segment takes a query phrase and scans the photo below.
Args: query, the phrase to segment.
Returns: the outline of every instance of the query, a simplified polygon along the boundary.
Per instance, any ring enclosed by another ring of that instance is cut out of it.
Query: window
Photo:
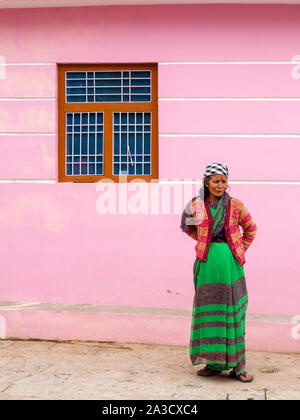
[[[126,175],[128,181],[139,178],[149,181],[153,179],[158,179],[158,152],[157,65],[153,64],[114,64],[110,65],[58,65],[58,179],[62,182],[96,182],[104,178],[109,178],[118,183],[120,175]]]

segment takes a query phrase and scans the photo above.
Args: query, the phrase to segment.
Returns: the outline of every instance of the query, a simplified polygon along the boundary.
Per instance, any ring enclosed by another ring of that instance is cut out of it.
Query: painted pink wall
[[[55,180],[57,176],[56,66],[51,63],[90,62],[159,62],[159,125],[160,177],[171,179],[200,177],[207,162],[218,159],[228,162],[231,179],[241,181],[300,181],[298,159],[300,148],[300,135],[299,101],[233,101],[201,101],[192,98],[299,98],[300,82],[291,77],[292,64],[183,64],[164,65],[165,62],[218,61],[289,61],[300,52],[300,6],[212,5],[171,6],[58,8],[0,11],[0,53],[10,65],[6,67],[7,79],[0,81],[0,179]],[[162,215],[127,215],[101,216],[95,211],[98,194],[95,184],[49,183],[1,183],[0,229],[1,235],[0,248],[2,257],[0,289],[1,301],[14,301],[81,303],[190,309],[193,295],[192,268],[194,257],[194,242],[180,231],[180,214]],[[246,273],[250,298],[249,312],[271,314],[299,314],[299,272],[297,247],[300,222],[296,215],[300,213],[299,184],[273,184],[265,183],[231,185],[231,194],[243,200],[257,223],[259,231],[254,245],[247,253]],[[50,63],[34,66],[27,63]],[[238,137],[242,134],[258,137]]]
[[[163,5],[159,6],[132,6],[69,8],[2,10],[0,17],[1,36],[0,49],[8,62],[131,62],[155,61],[244,60],[280,60],[289,61],[299,50],[300,39],[299,26],[299,6],[271,5]]]
[[[2,239],[0,247],[1,255],[6,255],[1,270],[0,294],[3,300],[14,301],[52,302],[175,308],[190,309],[193,293],[192,276],[192,266],[195,258],[194,241],[180,231],[180,216],[172,211],[172,215],[116,215],[104,216],[97,213],[96,204],[101,194],[94,184],[1,184],[0,230]],[[288,210],[297,215],[300,211],[300,202],[294,199],[292,208],[286,206],[293,197],[299,196],[300,185],[258,185],[231,185],[231,194],[244,201],[260,228],[254,246],[247,251],[246,271],[250,298],[249,311],[253,313],[294,314],[298,312],[300,287],[299,283],[298,252],[296,244],[300,223],[298,218],[286,217]]]

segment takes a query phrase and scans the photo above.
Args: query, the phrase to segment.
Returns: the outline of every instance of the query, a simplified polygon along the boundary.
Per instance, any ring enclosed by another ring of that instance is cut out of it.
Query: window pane
[[[86,73],[84,72],[67,72],[66,75],[67,75],[67,79],[85,79],[86,75]]]
[[[103,113],[84,112],[86,113],[66,113],[66,123],[68,130],[66,130],[66,175],[103,175],[104,171],[103,148],[104,129],[103,122]],[[95,162],[95,158],[97,158],[97,165]],[[98,125],[94,125],[97,121]]]
[[[145,123],[143,122],[147,120],[149,127],[151,122],[151,112],[120,112],[118,113],[113,113],[113,122],[121,122],[121,133],[119,134],[120,126],[115,124],[113,127],[114,131],[113,140],[114,141],[113,148],[114,175],[126,174],[131,175],[151,175],[151,132],[144,133]],[[134,123],[129,125],[129,122]],[[121,165],[117,164],[119,161]]]
[[[150,132],[148,135],[148,133],[146,134],[145,132],[144,137],[144,152],[145,154],[149,154],[151,153],[150,148],[150,139],[151,141]]]
[[[99,72],[66,72],[66,102],[70,103],[79,102],[77,103],[108,102],[151,102],[151,71],[101,71]]]
[[[95,175],[95,164],[93,163],[91,164],[90,162],[89,167],[89,174],[91,175]]]
[[[131,74],[132,77],[135,78],[142,78],[146,77],[149,78],[150,76],[150,71],[132,71]]]
[[[148,100],[148,96],[146,95],[131,95],[131,102],[147,102]]]

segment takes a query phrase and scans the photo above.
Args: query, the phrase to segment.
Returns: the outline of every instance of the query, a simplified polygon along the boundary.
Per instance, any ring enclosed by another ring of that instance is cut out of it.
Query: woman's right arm
[[[193,198],[186,206],[182,214],[180,227],[182,231],[192,238],[192,239],[197,240],[197,225],[195,224],[195,220],[194,215],[195,217],[195,212],[193,208]]]

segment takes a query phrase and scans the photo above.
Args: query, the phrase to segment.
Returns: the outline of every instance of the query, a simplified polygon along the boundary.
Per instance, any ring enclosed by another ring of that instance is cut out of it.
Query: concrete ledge
[[[26,339],[30,338],[54,340],[70,340],[97,341],[181,345],[189,345],[191,318],[191,311],[187,310],[164,308],[121,307],[93,305],[80,305],[22,302],[0,302],[0,338],[21,338]],[[246,339],[247,349],[260,351],[300,353],[300,338],[296,339],[295,329],[299,327],[293,322],[293,315],[248,314],[246,322]]]

